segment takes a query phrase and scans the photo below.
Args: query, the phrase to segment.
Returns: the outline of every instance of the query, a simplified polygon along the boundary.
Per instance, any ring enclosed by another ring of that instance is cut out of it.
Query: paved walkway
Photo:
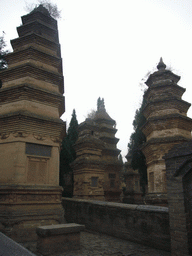
[[[81,249],[79,250],[74,251],[70,252],[66,252],[58,255],[56,256],[171,256],[171,253],[165,251],[159,250],[132,242],[103,234],[99,233],[94,233],[86,231],[82,232],[81,233]],[[38,256],[43,256],[36,252],[36,244],[34,243],[28,243],[24,245],[24,246]]]
[[[116,238],[106,235],[98,233],[82,232],[81,233],[81,249],[77,251],[65,253],[64,253],[59,256],[171,256],[171,253],[155,249],[125,240]]]

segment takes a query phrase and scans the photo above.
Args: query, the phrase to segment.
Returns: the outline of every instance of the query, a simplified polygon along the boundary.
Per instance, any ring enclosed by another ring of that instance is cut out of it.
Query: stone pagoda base
[[[145,204],[150,205],[163,206],[168,207],[167,194],[168,193],[148,193],[147,195],[146,193],[144,200]]]
[[[121,191],[105,191],[105,201],[112,202],[120,202],[120,199]]]
[[[123,203],[130,204],[144,204],[143,200],[142,193],[130,192],[125,192],[123,198]]]
[[[58,186],[59,187],[42,186],[21,186],[13,185],[11,186],[2,186],[0,190],[0,231],[4,233],[15,241],[20,242],[34,241],[37,239],[36,232],[36,227],[38,226],[54,224],[64,223],[64,212],[63,208],[61,204],[61,197],[62,189]]]

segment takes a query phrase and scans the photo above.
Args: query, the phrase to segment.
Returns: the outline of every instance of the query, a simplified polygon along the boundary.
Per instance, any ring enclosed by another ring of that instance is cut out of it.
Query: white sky
[[[154,70],[161,56],[168,67],[172,67],[174,73],[181,76],[179,85],[187,89],[182,98],[192,104],[192,84],[191,77],[192,69],[191,65],[192,55],[192,0],[71,0],[52,0],[62,12],[62,18],[58,21],[59,33],[63,63],[63,72],[65,79],[66,112],[61,118],[69,123],[71,118],[72,110],[76,110],[77,118],[79,123],[84,121],[87,115],[92,109],[96,109],[96,104],[98,97],[104,98],[107,112],[117,123],[117,127],[118,131],[116,137],[120,139],[118,147],[122,152],[123,158],[127,153],[127,145],[131,134],[133,130],[132,124],[136,109],[138,109],[142,100],[144,86],[141,85],[142,80],[149,71]],[[18,37],[16,27],[21,25],[21,16],[27,14],[25,9],[26,3],[30,4],[36,2],[36,0],[0,0],[1,7],[0,12],[0,36],[3,30],[6,34],[5,38],[10,49],[9,40]],[[188,116],[192,118],[192,106],[188,112]]]

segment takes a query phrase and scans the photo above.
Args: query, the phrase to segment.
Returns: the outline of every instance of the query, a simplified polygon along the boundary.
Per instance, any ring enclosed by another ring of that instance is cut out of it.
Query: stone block
[[[76,250],[80,249],[80,231],[84,230],[85,226],[73,223],[68,223],[70,224],[61,224],[55,225],[41,226],[36,229],[37,235],[38,236],[37,243],[37,252],[43,255],[49,256],[68,251]]]

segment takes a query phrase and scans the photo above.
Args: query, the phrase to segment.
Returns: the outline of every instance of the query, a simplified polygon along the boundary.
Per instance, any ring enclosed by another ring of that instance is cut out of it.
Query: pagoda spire
[[[160,71],[165,70],[166,66],[163,61],[162,57],[161,57],[159,62],[157,66],[157,69]]]
[[[105,111],[106,112],[104,100],[104,98],[101,99],[100,96],[97,101],[97,111]]]

